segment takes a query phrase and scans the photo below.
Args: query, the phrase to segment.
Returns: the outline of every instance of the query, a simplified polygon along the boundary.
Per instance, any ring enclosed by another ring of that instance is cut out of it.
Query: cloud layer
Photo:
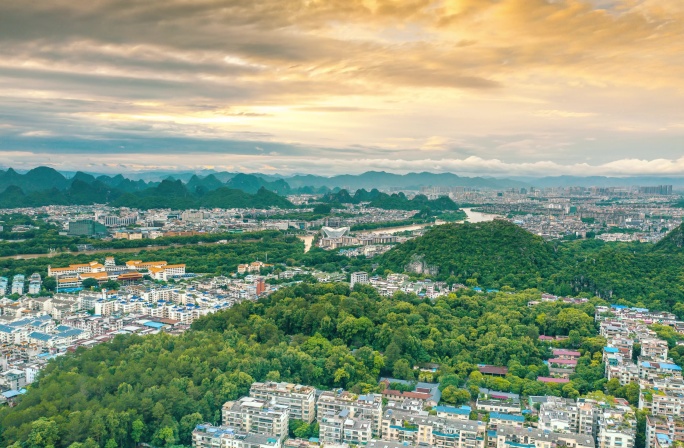
[[[20,0],[0,1],[0,159],[5,166],[32,166],[40,164],[105,171],[123,164],[131,168],[163,165],[176,168],[214,166],[273,169],[280,172],[356,172],[371,168],[401,171],[421,169],[490,174],[684,174],[684,58],[684,4],[667,0],[176,0],[99,0],[87,3],[62,0],[29,3]]]

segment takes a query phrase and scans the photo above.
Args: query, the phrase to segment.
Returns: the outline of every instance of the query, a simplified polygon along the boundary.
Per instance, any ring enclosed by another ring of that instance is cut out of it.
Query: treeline
[[[431,302],[412,295],[398,294],[391,298],[380,297],[374,289],[359,285],[351,292],[346,284],[302,284],[279,291],[257,302],[247,302],[195,322],[191,331],[177,337],[161,334],[145,337],[120,335],[110,342],[54,359],[15,408],[3,408],[0,413],[3,446],[47,439],[57,448],[77,445],[131,447],[142,441],[156,446],[189,445],[191,430],[200,422],[220,423],[221,404],[246,394],[252,381],[279,380],[307,384],[326,389],[341,387],[358,393],[378,391],[378,377],[385,374],[408,380],[417,379],[413,365],[424,362],[439,362],[446,385],[479,385],[530,395],[549,394],[570,397],[605,387],[599,355],[605,341],[595,336],[592,302],[576,309],[559,303],[546,303],[530,308],[526,304],[539,293],[478,295],[468,290]],[[538,341],[540,332],[571,336],[565,343],[584,353],[576,374],[569,385],[546,385],[535,380],[540,375],[548,375],[548,368],[543,362],[550,354],[549,347]],[[482,377],[476,367],[482,363],[509,366],[510,373],[504,378]]]

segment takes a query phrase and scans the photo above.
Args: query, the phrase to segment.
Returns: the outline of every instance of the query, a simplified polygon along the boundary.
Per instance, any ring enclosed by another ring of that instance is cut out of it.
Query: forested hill
[[[655,245],[656,249],[666,251],[671,251],[682,252],[684,247],[684,224],[680,225],[680,226],[673,230],[664,238]]]
[[[322,201],[334,204],[357,204],[363,202],[369,202],[370,206],[384,209],[403,210],[419,210],[428,207],[432,210],[441,211],[453,211],[458,210],[458,206],[447,196],[443,196],[436,199],[428,199],[425,195],[419,194],[409,200],[403,192],[392,194],[383,193],[376,189],[369,191],[362,189],[357,190],[352,197],[348,191],[343,189],[337,192],[330,192],[323,196]]]
[[[1,445],[73,447],[134,447],[141,441],[155,446],[190,445],[191,430],[200,422],[220,423],[221,404],[247,394],[252,381],[276,380],[307,384],[323,389],[344,388],[356,393],[377,392],[379,375],[389,375],[408,380],[415,379],[414,364],[424,362],[440,362],[443,386],[452,385],[445,399],[469,378],[471,387],[483,386],[530,395],[554,394],[572,397],[604,387],[603,365],[591,363],[592,356],[601,352],[605,341],[594,337],[593,304],[574,307],[561,303],[546,303],[530,308],[526,303],[538,296],[532,293],[479,296],[468,290],[433,302],[400,293],[391,298],[381,297],[374,289],[360,285],[351,293],[347,284],[302,284],[279,291],[257,302],[247,302],[194,322],[192,330],[181,335],[119,336],[110,342],[53,359],[16,407],[0,409]],[[571,384],[548,385],[534,380],[549,373],[544,361],[550,354],[538,337],[540,333],[572,336],[569,341],[584,352]],[[476,371],[479,363],[508,366],[511,373],[505,378],[485,378]],[[34,442],[40,436],[43,445]]]
[[[507,221],[497,220],[492,222],[472,224],[449,224],[435,227],[423,236],[397,246],[379,258],[378,272],[402,272],[408,267],[420,266],[435,273],[430,278],[495,289],[510,287],[517,290],[535,288],[561,295],[585,293],[613,301],[656,309],[684,311],[684,291],[681,287],[682,279],[684,229],[680,226],[657,245],[636,243],[626,244],[607,243],[597,240],[587,240],[575,242],[548,242]]]
[[[411,262],[421,258],[426,266],[439,269],[438,278],[451,278],[452,282],[497,286],[503,284],[515,287],[538,287],[538,279],[549,277],[557,268],[557,262],[552,245],[547,243],[542,239],[507,221],[497,220],[492,222],[472,224],[447,224],[435,227],[423,236],[409,241],[388,252],[382,259],[382,266],[397,272],[402,272]]]

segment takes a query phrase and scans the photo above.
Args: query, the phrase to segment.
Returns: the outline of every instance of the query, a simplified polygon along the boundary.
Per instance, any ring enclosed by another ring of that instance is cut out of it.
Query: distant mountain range
[[[23,173],[12,169],[0,170],[0,208],[59,204],[75,204],[112,203],[117,200],[140,203],[132,197],[149,200],[155,195],[147,191],[161,186],[163,182],[172,182],[183,187],[187,194],[197,198],[206,196],[215,198],[222,193],[232,197],[236,203],[243,203],[249,196],[238,199],[235,193],[228,194],[227,189],[254,196],[262,190],[281,196],[298,193],[318,194],[359,191],[370,195],[369,191],[397,189],[408,190],[418,190],[422,187],[464,187],[496,190],[514,188],[569,186],[595,186],[599,187],[672,184],[675,188],[684,186],[684,178],[635,177],[629,178],[559,176],[558,177],[500,179],[481,177],[463,177],[450,173],[409,173],[403,175],[372,171],[357,175],[341,175],[330,177],[314,175],[287,176],[204,171],[200,174],[185,172],[151,172],[147,180],[140,178],[135,179],[119,174],[113,176],[89,174],[80,171],[66,175],[48,167],[38,167]],[[279,202],[273,199],[265,200],[261,196],[260,206],[272,206]],[[152,180],[161,174],[165,175],[162,179]]]
[[[280,195],[289,193],[289,186],[283,181],[270,182],[256,176],[240,174],[223,183],[214,176],[200,177],[191,177],[186,184],[179,180],[167,179],[157,182],[134,181],[119,175],[112,177],[103,175],[96,177],[90,174],[77,172],[69,179],[52,168],[38,167],[22,175],[11,168],[6,171],[0,171],[0,208],[14,208],[53,205],[72,205],[107,204],[145,209],[154,208],[184,209],[205,207],[212,208],[268,208],[272,207],[289,208],[294,207],[289,201]]]

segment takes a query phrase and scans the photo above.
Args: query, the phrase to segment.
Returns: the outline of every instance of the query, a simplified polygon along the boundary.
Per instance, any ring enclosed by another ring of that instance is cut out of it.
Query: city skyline
[[[0,4],[0,156],[4,165],[22,169],[43,165],[65,170],[113,173],[156,169],[237,171],[287,174],[306,173],[330,175],[378,170],[400,173],[425,171],[502,177],[560,175],[684,175],[683,47],[684,4],[665,0],[591,0],[314,1],[146,2],[105,0],[88,5],[59,1],[32,5],[12,0]]]

